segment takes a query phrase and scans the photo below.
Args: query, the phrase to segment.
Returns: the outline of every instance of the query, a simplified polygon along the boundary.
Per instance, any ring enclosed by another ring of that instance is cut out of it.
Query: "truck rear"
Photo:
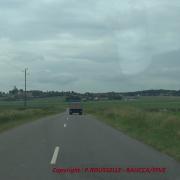
[[[69,114],[71,115],[75,113],[80,114],[78,115],[82,115],[83,111],[82,107],[80,102],[71,102],[69,105]]]

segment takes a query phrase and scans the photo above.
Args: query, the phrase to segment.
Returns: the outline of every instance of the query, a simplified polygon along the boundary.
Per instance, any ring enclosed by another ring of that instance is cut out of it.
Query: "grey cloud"
[[[150,76],[159,76],[164,78],[168,78],[177,79],[179,77],[180,73],[180,60],[179,62],[180,54],[180,48],[179,50],[167,52],[168,53],[159,54],[153,57],[153,60],[146,73]]]
[[[18,0],[10,0],[4,1],[0,0],[0,44],[1,80],[2,84],[7,84],[4,89],[9,88],[9,84],[5,83],[4,76],[18,84],[21,77],[11,75],[16,73],[17,69],[13,69],[13,65],[22,69],[28,65],[31,72],[29,79],[29,84],[33,87],[43,88],[48,89],[49,86],[56,88],[61,87],[61,88],[85,91],[91,90],[95,91],[116,90],[125,90],[167,87],[179,88],[179,77],[180,73],[178,68],[179,64],[180,35],[179,34],[180,25],[178,22],[180,15],[180,2],[177,0],[172,1],[164,0],[158,0],[144,1],[140,0],[116,1],[101,0],[97,1],[93,0],[34,0],[30,1]]]
[[[63,74],[59,73],[59,74],[44,73],[41,75],[45,75],[42,77],[37,78],[37,79],[39,83],[50,84],[58,84],[65,85],[76,82],[78,79],[72,75],[70,74]]]
[[[163,88],[166,89],[180,89],[180,83],[178,79],[179,79],[180,73],[180,60],[179,62],[180,54],[180,50],[176,50],[178,51],[173,51],[159,54],[153,57],[153,60],[147,69],[143,72],[143,76],[140,74],[137,75],[132,78],[131,80],[137,83],[136,85],[133,83],[135,87],[138,86],[147,89]]]

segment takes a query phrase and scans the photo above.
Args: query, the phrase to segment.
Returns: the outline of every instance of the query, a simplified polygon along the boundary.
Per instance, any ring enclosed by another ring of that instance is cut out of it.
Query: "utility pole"
[[[27,107],[27,85],[26,87],[27,83],[27,72],[28,68],[25,68],[25,72],[24,70],[25,76],[25,81],[24,94],[24,107]]]

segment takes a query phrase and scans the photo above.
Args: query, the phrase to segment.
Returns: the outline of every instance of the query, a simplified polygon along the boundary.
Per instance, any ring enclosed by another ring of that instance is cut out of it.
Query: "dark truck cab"
[[[77,114],[82,115],[83,111],[82,107],[80,102],[71,102],[69,105],[69,114],[71,115],[75,113],[79,113]]]

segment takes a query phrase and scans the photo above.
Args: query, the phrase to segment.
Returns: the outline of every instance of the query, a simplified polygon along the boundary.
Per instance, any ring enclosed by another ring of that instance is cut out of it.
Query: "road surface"
[[[26,124],[19,127],[0,134],[0,180],[72,180],[145,180],[180,180],[180,164],[175,161],[171,158],[138,141],[131,138],[97,120],[89,115],[84,116],[74,115],[70,116],[66,113],[57,115]],[[143,168],[162,167],[167,168],[167,173],[132,173],[126,172],[126,168],[133,168],[131,167]],[[122,168],[120,173],[93,173],[88,170],[91,168],[118,168]],[[66,170],[69,168],[75,168],[81,172],[71,173],[57,173],[57,169]]]

